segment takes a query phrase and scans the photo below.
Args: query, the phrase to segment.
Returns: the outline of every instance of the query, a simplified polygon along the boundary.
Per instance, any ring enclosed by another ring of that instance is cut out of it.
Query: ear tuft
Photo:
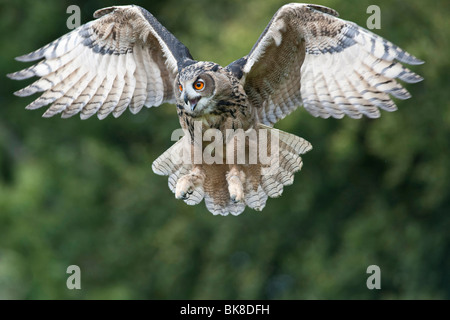
[[[308,4],[307,7],[311,8],[311,9],[319,11],[324,13],[329,14],[336,17],[339,17],[339,13],[335,10],[324,6],[318,5]]]
[[[98,10],[94,12],[93,17],[97,19],[103,16],[115,11],[118,8],[114,6],[111,7],[103,8]]]

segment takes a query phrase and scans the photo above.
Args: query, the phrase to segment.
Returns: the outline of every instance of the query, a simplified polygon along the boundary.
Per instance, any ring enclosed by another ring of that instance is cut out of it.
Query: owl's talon
[[[242,182],[238,176],[229,176],[228,179],[228,187],[230,195],[230,200],[234,203],[238,203],[244,201],[244,194]]]
[[[181,189],[185,186],[180,186],[179,188],[177,183],[176,195],[174,196],[178,199],[185,200],[189,198],[189,197],[193,192],[191,188],[191,186],[189,186],[187,190],[185,190]]]
[[[230,198],[233,203],[238,203],[243,200],[238,200],[237,195],[231,195]]]
[[[182,192],[177,196],[176,197],[177,199],[186,200],[188,198],[187,193],[183,192]]]
[[[201,171],[196,170],[184,176],[179,179],[176,185],[175,196],[178,199],[184,200],[188,199],[191,194],[193,193],[195,188],[203,185],[204,177],[204,176],[201,172]]]
[[[237,191],[237,194],[231,194],[230,196],[230,200],[234,203],[238,203],[243,201],[244,199],[244,195],[242,191]]]
[[[188,190],[187,192],[181,192],[180,196],[182,196],[178,199],[185,200],[189,198],[189,197],[193,192],[192,190]]]
[[[179,179],[176,186],[175,198],[184,200],[188,198],[189,194],[191,194],[192,193],[193,185],[189,178],[191,176],[187,175]]]

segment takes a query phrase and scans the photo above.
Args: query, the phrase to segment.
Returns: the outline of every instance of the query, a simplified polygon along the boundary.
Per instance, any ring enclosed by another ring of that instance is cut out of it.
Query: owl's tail
[[[284,187],[293,183],[294,179],[294,173],[302,169],[302,162],[301,155],[312,149],[311,144],[303,138],[260,124],[258,129],[264,129],[271,133],[271,138],[276,137],[278,144],[276,152],[271,152],[271,141],[268,142],[270,155],[266,161],[259,161],[255,164],[239,164],[235,165],[225,164],[200,164],[195,166],[203,172],[201,182],[195,184],[185,202],[190,205],[198,204],[204,198],[207,209],[215,215],[238,215],[243,212],[246,206],[258,211],[264,208],[268,197],[275,198],[281,195]],[[169,187],[172,192],[176,192],[177,181],[192,171],[193,165],[179,160],[183,158],[183,146],[186,141],[182,138],[153,162],[152,169],[156,174],[169,176]],[[242,190],[242,197],[237,200],[233,190]],[[231,178],[231,174],[235,174],[235,179]]]

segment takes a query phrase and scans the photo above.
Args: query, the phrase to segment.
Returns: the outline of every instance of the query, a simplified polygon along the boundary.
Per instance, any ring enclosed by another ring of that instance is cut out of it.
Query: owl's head
[[[197,116],[209,113],[213,111],[218,101],[227,97],[231,92],[231,82],[224,69],[218,64],[210,62],[198,62],[182,69],[175,80],[175,93],[177,105],[183,108],[186,112]]]

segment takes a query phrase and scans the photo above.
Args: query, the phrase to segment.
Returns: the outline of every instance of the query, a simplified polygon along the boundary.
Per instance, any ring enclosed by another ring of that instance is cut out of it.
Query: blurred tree
[[[76,117],[68,120],[39,118],[40,111],[28,112],[23,107],[33,99],[19,99],[11,94],[25,84],[3,78],[0,97],[0,299],[185,299],[387,299],[450,299],[450,183],[449,33],[449,2],[444,0],[429,3],[417,0],[375,1],[328,1],[319,2],[338,10],[343,18],[365,26],[368,6],[374,4],[381,8],[381,29],[375,31],[425,61],[425,65],[414,68],[426,81],[409,87],[413,99],[398,102],[399,111],[375,120],[318,120],[300,109],[276,126],[310,140],[315,148],[304,157],[305,166],[281,198],[269,200],[263,213],[247,210],[239,217],[214,217],[201,205],[190,207],[175,199],[167,187],[167,178],[152,174],[151,162],[171,145],[170,134],[178,125],[174,106],[165,106],[142,111],[137,117],[128,113],[117,119],[79,121]],[[271,17],[284,1],[180,1],[135,1],[151,12],[190,49],[196,59],[216,61],[224,65],[248,53]],[[25,67],[12,58],[36,49],[66,33],[66,9],[73,1],[2,1],[0,5],[0,70],[2,75]],[[75,1],[81,7],[82,23],[89,21],[96,9],[111,5],[109,1]],[[73,264],[80,266],[82,290],[66,289],[66,268]],[[373,264],[381,267],[381,290],[366,289],[367,267]]]

